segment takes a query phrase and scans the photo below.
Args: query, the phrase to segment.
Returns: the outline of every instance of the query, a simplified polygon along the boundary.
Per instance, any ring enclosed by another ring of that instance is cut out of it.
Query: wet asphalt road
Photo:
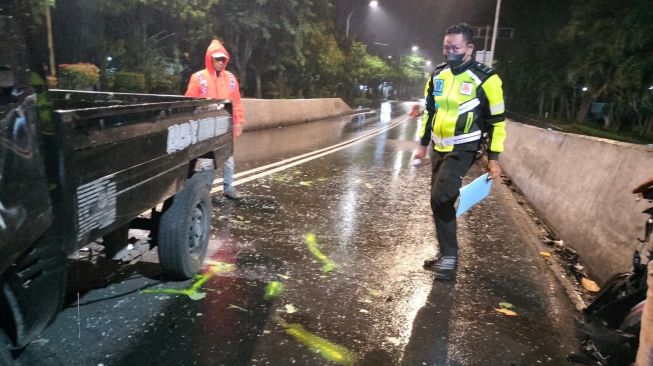
[[[244,199],[235,203],[216,195],[208,265],[203,283],[194,296],[163,293],[168,289],[190,289],[196,281],[168,282],[161,278],[154,252],[132,266],[82,260],[70,263],[70,297],[55,323],[22,354],[20,365],[326,365],[339,356],[342,364],[373,365],[564,365],[566,355],[578,349],[574,331],[575,310],[535,246],[533,235],[522,222],[526,219],[509,188],[497,183],[490,198],[459,220],[460,268],[455,282],[434,282],[432,273],[421,269],[422,261],[435,253],[434,232],[429,204],[430,166],[412,166],[418,122],[405,116],[408,105],[394,103],[374,113],[265,131],[247,132],[238,142],[236,152],[237,173],[358,138],[393,124],[397,126],[329,154],[237,185]],[[281,281],[285,289],[277,299],[264,301],[265,288],[270,281]],[[510,317],[495,312],[501,302],[511,303],[518,316]],[[317,247],[325,257],[312,253],[305,242],[307,234],[315,235]],[[482,166],[474,166],[465,181],[481,174]],[[322,271],[329,260],[336,265],[331,272]]]

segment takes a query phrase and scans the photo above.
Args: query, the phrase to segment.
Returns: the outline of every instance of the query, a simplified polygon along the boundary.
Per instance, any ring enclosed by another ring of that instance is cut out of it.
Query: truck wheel
[[[187,181],[185,187],[172,198],[172,204],[161,215],[158,232],[158,247],[159,258],[164,274],[169,278],[182,280],[192,278],[200,269],[207,251],[211,222],[211,208],[210,189],[214,174],[214,171],[197,173]]]
[[[10,338],[5,334],[4,330],[0,329],[0,366],[10,366],[14,364],[13,357],[11,353],[11,348],[12,344]]]

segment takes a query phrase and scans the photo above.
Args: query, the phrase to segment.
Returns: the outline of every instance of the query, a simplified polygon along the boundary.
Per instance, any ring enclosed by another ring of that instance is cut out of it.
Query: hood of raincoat
[[[224,69],[226,70],[226,68],[230,60],[230,56],[228,52],[221,42],[217,40],[213,40],[207,49],[205,57],[205,65],[207,70],[212,74],[214,74],[215,70],[213,66],[212,54],[218,52],[224,54],[226,58]]]

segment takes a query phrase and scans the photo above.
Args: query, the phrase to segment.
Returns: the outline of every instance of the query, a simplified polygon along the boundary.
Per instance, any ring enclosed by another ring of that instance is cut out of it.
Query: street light
[[[426,63],[427,66],[431,66],[432,63],[431,60],[427,60]]]
[[[351,17],[353,14],[358,8],[354,8],[348,15],[347,17],[346,24],[346,38],[350,37],[349,36],[350,22]],[[378,2],[374,0],[369,2],[368,6],[374,8],[378,7],[379,3]]]
[[[497,0],[497,4],[496,6],[494,24],[493,33],[490,52],[489,65],[491,67],[493,63],[495,50],[496,40],[498,33],[498,28],[499,18],[500,14],[501,0]]]
[[[417,45],[413,45],[415,46],[412,46],[412,51],[415,52],[419,50],[419,47]]]

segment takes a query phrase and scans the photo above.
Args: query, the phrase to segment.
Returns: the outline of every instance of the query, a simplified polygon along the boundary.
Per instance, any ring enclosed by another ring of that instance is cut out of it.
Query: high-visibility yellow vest
[[[503,144],[506,136],[505,127],[505,107],[502,88],[502,81],[492,69],[477,62],[472,62],[467,65],[452,71],[446,63],[439,65],[431,75],[425,86],[425,98],[426,108],[420,133],[422,146],[427,146],[431,140],[436,151],[443,152],[449,152],[455,150],[474,150],[478,148],[483,132],[487,132],[489,137],[488,155],[490,159],[497,159],[499,154],[503,151]]]

